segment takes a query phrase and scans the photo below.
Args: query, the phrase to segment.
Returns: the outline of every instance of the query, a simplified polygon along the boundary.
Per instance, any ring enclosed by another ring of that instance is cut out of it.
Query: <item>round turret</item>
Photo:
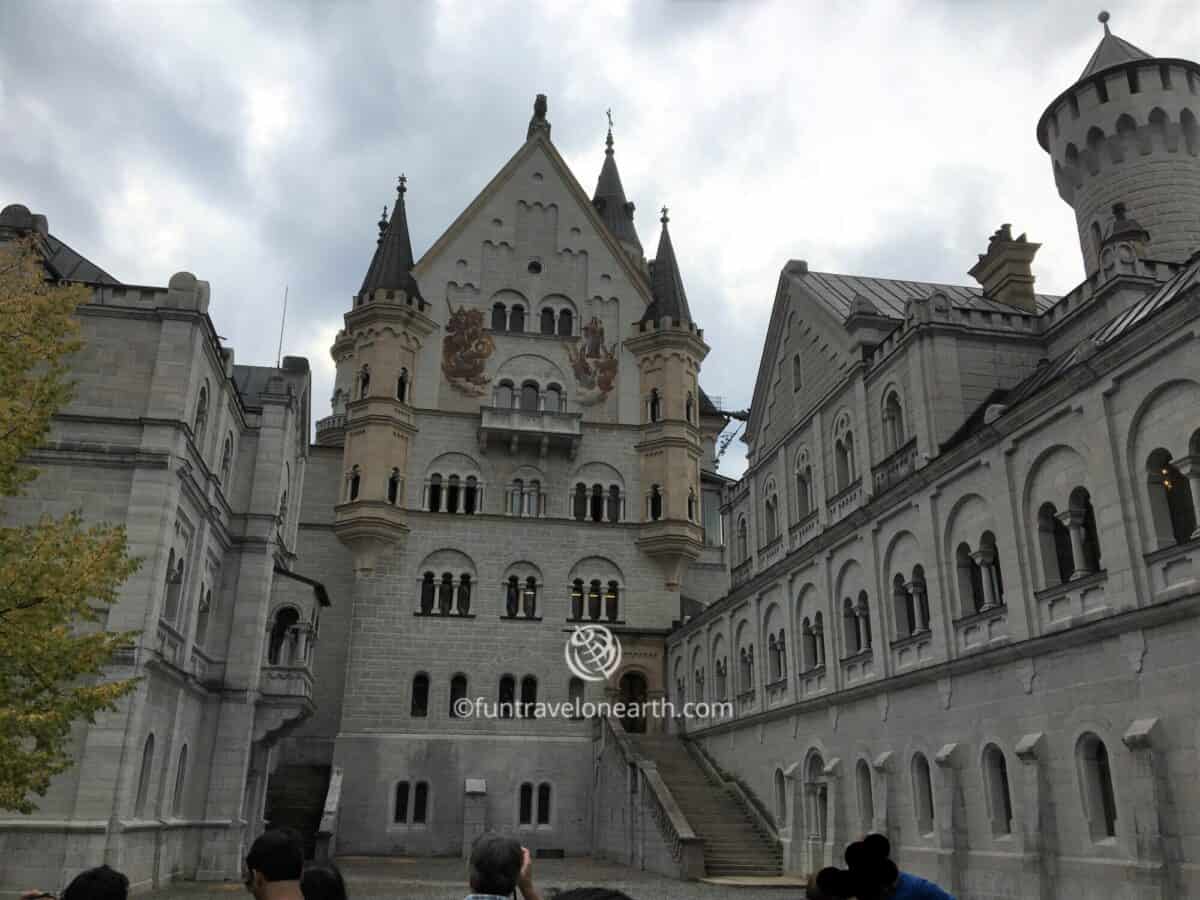
[[[1101,251],[1114,226],[1113,208],[1119,204],[1146,230],[1145,257],[1156,260],[1183,261],[1200,247],[1200,64],[1176,58],[1155,58],[1110,32],[1107,13],[1100,14],[1105,34],[1079,80],[1048,105],[1036,128],[1039,143],[1050,154],[1058,193],[1075,211],[1087,275],[1099,271]]]

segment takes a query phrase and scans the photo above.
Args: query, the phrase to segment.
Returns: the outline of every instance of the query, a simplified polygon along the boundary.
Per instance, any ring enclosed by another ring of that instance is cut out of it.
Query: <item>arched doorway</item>
[[[646,722],[643,710],[647,701],[648,687],[645,677],[641,673],[634,671],[627,671],[621,677],[619,681],[620,702],[624,704],[636,704],[638,708],[637,715],[632,715],[627,710],[621,719],[622,725],[628,733],[646,733]]]

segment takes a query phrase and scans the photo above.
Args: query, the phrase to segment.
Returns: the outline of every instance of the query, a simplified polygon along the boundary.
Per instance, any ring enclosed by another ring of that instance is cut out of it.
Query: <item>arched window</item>
[[[992,834],[997,836],[1010,834],[1012,830],[1012,808],[1009,782],[1006,761],[1003,751],[994,744],[988,744],[984,751],[983,757],[985,785],[989,816],[991,823]]]
[[[461,673],[453,675],[450,684],[449,712],[450,718],[459,718],[458,702],[466,697],[468,684],[466,676]]]
[[[537,679],[530,674],[521,679],[520,694],[520,718],[536,718],[537,690]]]
[[[520,586],[518,576],[512,575],[508,579],[505,585],[505,615],[514,619],[518,614],[520,603]]]
[[[800,663],[802,671],[807,671],[817,667],[816,637],[810,619],[805,616],[801,628],[801,659]]]
[[[514,387],[511,381],[505,380],[500,382],[496,389],[494,402],[497,409],[511,409],[514,405]]]
[[[409,376],[407,368],[402,367],[397,380],[397,387],[396,396],[397,400],[403,403],[407,401],[409,381]]]
[[[861,637],[858,620],[853,601],[847,596],[843,601],[844,640],[847,656],[852,656],[860,652],[864,649],[861,642]]]
[[[564,412],[561,387],[557,384],[550,384],[547,388],[545,396],[544,407],[547,412]]]
[[[800,354],[798,352],[793,354],[792,359],[792,381],[793,391],[799,391],[802,387],[802,367]]]
[[[451,513],[459,513],[461,494],[461,482],[458,475],[450,475],[447,480],[445,495],[445,504],[446,512]]]
[[[588,503],[586,486],[581,482],[576,484],[575,491],[573,497],[573,515],[575,520],[580,521],[584,521],[587,516],[587,507]]]
[[[801,520],[813,513],[812,476],[811,466],[806,463],[798,462],[795,475],[796,483],[797,511],[797,519]]]
[[[817,667],[823,667],[826,661],[825,652],[823,621],[823,614],[818,611],[814,617],[813,628],[815,639],[815,645],[817,657]]]
[[[1189,483],[1173,462],[1168,451],[1160,448],[1151,453],[1147,462],[1147,470],[1150,512],[1158,547],[1162,548],[1191,541],[1196,534],[1196,498],[1192,496]]]
[[[691,392],[688,392],[685,400],[685,418],[687,422],[694,423],[694,402]]]
[[[529,783],[522,783],[519,788],[518,811],[518,825],[533,825],[533,785]]]
[[[956,568],[958,576],[958,589],[963,616],[970,615],[983,609],[985,602],[981,570],[966,542],[961,542],[956,549]]]
[[[288,646],[289,652],[285,653],[285,645],[290,645],[294,643],[295,633],[293,629],[297,626],[300,618],[299,612],[293,607],[288,606],[278,610],[274,618],[269,637],[268,650],[268,665],[288,665],[292,663],[291,652],[292,647]]]
[[[395,505],[399,499],[400,480],[400,474],[398,468],[393,468],[388,480],[387,491],[388,503]]]
[[[555,332],[555,313],[553,309],[549,307],[544,307],[540,313],[540,333],[544,335],[553,335]]]
[[[500,678],[498,696],[498,714],[501,719],[512,719],[516,712],[515,678],[507,674]]]
[[[861,591],[859,595],[856,609],[858,614],[860,633],[861,637],[860,641],[862,648],[868,650],[872,648],[872,634],[870,617],[868,596],[866,591]]]
[[[595,579],[590,582],[587,597],[587,611],[589,620],[596,621],[600,619],[602,606],[602,591],[600,579]]]
[[[1089,574],[1101,571],[1101,555],[1096,518],[1089,492],[1084,487],[1077,487],[1071,493],[1069,500],[1071,512],[1071,527],[1075,527],[1076,521],[1082,532],[1082,560],[1077,562],[1075,574]]]
[[[914,808],[918,832],[923,835],[932,834],[934,829],[934,808],[930,767],[927,758],[921,753],[916,753],[912,761],[912,787],[914,803]]]
[[[1075,566],[1070,534],[1067,527],[1062,521],[1054,504],[1048,502],[1039,507],[1038,520],[1038,533],[1046,585],[1051,586],[1069,581],[1072,576]]]
[[[656,484],[651,487],[649,506],[650,517],[653,522],[661,519],[663,515],[663,498],[660,486]]]
[[[551,786],[547,783],[543,782],[538,786],[537,803],[537,818],[536,820],[538,825],[546,825],[550,823],[551,800]]]
[[[822,842],[826,839],[828,831],[828,785],[824,776],[824,761],[819,754],[813,753],[809,758],[805,768],[805,793],[807,804],[806,822],[809,838]]]
[[[930,610],[928,594],[924,571],[922,565],[915,565],[912,574],[912,579],[907,588],[909,593],[912,597],[916,615],[916,627],[918,631],[927,632],[930,628]]]
[[[195,442],[202,452],[206,430],[209,398],[207,384],[200,387],[193,429]]]
[[[207,632],[212,611],[212,593],[211,589],[202,588],[199,603],[195,636],[195,645],[203,650],[206,643]]]
[[[520,333],[525,331],[525,310],[522,305],[516,304],[511,307],[509,315],[509,325],[508,330],[511,332],[516,332]]]
[[[471,596],[471,577],[469,573],[462,573],[460,576],[457,591],[457,611],[459,615],[466,616],[470,614]]]
[[[183,582],[183,560],[181,556],[177,561],[173,547],[169,553],[166,575],[166,582],[162,618],[173,623],[178,619]]]
[[[348,502],[352,502],[358,500],[361,482],[361,477],[358,465],[353,465],[348,478],[347,491]]]
[[[370,373],[369,366],[364,364],[360,370],[358,377],[359,399],[364,399],[369,396],[370,382]]]
[[[463,491],[463,512],[467,515],[472,515],[476,513],[479,503],[479,485],[476,476],[468,476],[465,480]]]
[[[787,821],[787,801],[785,780],[783,771],[777,767],[774,774],[775,823],[777,830],[786,827]]]
[[[870,768],[865,760],[860,759],[856,765],[856,774],[858,806],[861,833],[866,834],[874,831],[874,813],[873,792]]]
[[[581,620],[583,616],[584,594],[584,583],[582,579],[575,579],[572,584],[571,595],[571,618],[574,620]]]
[[[661,399],[660,394],[657,388],[653,388],[650,392],[648,403],[648,413],[650,422],[658,422],[661,418]]]
[[[738,560],[739,564],[749,559],[747,522],[745,516],[740,516],[738,520],[737,529],[737,536]]]
[[[573,719],[578,719],[582,718],[582,705],[584,701],[584,696],[585,686],[582,679],[574,676],[568,681],[568,698],[571,709],[570,717]]]
[[[916,609],[913,594],[908,590],[903,574],[895,574],[893,581],[893,599],[897,638],[907,637],[917,632],[917,620]]]
[[[149,795],[153,764],[155,745],[154,734],[150,733],[145,740],[135,802],[134,813],[134,818],[144,818],[147,812],[146,805]]]
[[[589,517],[594,522],[599,522],[603,521],[604,507],[604,490],[602,485],[598,484],[594,484],[589,495]]]
[[[222,484],[228,488],[231,473],[233,457],[233,450],[232,435],[227,435],[224,441],[220,471],[220,479]]]
[[[883,432],[885,453],[889,454],[898,450],[905,443],[902,407],[897,392],[890,391],[884,403],[883,412]]]
[[[768,677],[772,683],[781,679],[782,675],[780,667],[779,650],[774,634],[769,634],[767,643],[768,649]]]
[[[436,588],[434,573],[428,571],[423,574],[420,592],[420,610],[422,614],[427,615],[432,614],[435,602]]]
[[[426,717],[428,712],[429,678],[425,673],[419,673],[413,678],[410,705],[410,717]]]
[[[1094,733],[1086,733],[1079,740],[1076,751],[1079,769],[1084,809],[1092,839],[1098,841],[1116,837],[1117,812],[1109,757],[1104,742]]]
[[[687,517],[689,521],[696,521],[697,517],[696,502],[696,497],[694,489],[689,487],[687,502]]]
[[[619,522],[621,517],[621,492],[619,486],[612,484],[609,488],[607,500],[607,518],[609,522]]]
[[[524,509],[524,484],[523,480],[518,478],[513,481],[509,490],[509,511],[511,515],[518,516],[523,515]]]
[[[397,783],[394,796],[394,801],[393,822],[397,824],[402,824],[408,822],[408,816],[410,785],[409,781],[402,781]]]
[[[531,381],[527,381],[521,386],[520,401],[520,407],[523,412],[537,412],[539,407],[540,393],[538,383]]]
[[[522,609],[523,615],[527,618],[535,618],[537,611],[537,584],[536,579],[532,576],[526,578],[522,599]]]
[[[412,824],[424,824],[427,820],[427,814],[429,786],[427,782],[422,781],[417,783],[414,793],[413,801]]]
[[[507,315],[505,303],[495,303],[492,308],[491,330],[503,332],[507,327]]]
[[[561,336],[569,336],[573,335],[573,312],[568,309],[564,309],[559,312],[558,323],[558,334]]]
[[[430,512],[437,512],[441,511],[442,503],[442,478],[440,474],[435,474],[431,476],[427,494],[428,494],[428,507]]]
[[[442,615],[449,615],[453,607],[454,590],[453,577],[448,571],[442,575],[438,588],[438,612]]]
[[[176,777],[172,799],[172,807],[171,812],[174,817],[180,817],[184,811],[184,806],[187,772],[188,748],[185,743],[180,750],[176,772]]]

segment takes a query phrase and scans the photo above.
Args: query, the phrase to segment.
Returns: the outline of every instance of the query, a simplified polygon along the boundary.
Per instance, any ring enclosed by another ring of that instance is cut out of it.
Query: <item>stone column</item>
[[[994,579],[991,571],[995,556],[994,551],[989,548],[983,548],[973,552],[970,557],[981,569],[981,578],[984,594],[984,602],[981,610],[988,610],[997,605],[997,599]]]
[[[833,756],[826,763],[822,773],[825,789],[827,824],[825,839],[828,850],[824,858],[839,860],[845,847],[849,842],[850,826],[849,818],[844,810],[842,784],[843,769],[841,759]]]
[[[920,581],[913,581],[905,585],[905,589],[912,598],[918,632],[925,632],[930,630],[929,621],[930,615],[925,583]]]
[[[1068,528],[1070,536],[1073,557],[1075,566],[1071,576],[1072,580],[1092,573],[1086,567],[1086,561],[1084,551],[1084,538],[1083,527],[1084,515],[1082,511],[1069,509],[1057,514],[1060,521]]]
[[[960,813],[959,792],[959,773],[965,752],[959,743],[947,743],[935,755],[936,771],[935,814],[936,841],[939,849],[937,882],[954,896],[961,896],[963,892],[961,880],[962,858],[966,850],[966,822]]]
[[[890,812],[889,805],[890,778],[892,766],[893,752],[889,750],[879,754],[871,763],[872,773],[873,820],[872,825],[873,832],[888,836]]]
[[[1021,842],[1019,846],[1022,855],[1021,896],[1049,900],[1054,896],[1052,876],[1046,862],[1052,855],[1053,830],[1049,821],[1051,799],[1045,768],[1046,742],[1044,735],[1040,733],[1025,734],[1018,742],[1014,750],[1022,765],[1017,808],[1020,819],[1019,837]]]
[[[1169,801],[1165,798],[1166,784],[1161,771],[1162,763],[1159,745],[1162,741],[1162,731],[1157,718],[1135,720],[1121,737],[1131,754],[1134,766],[1130,786],[1133,804],[1133,852],[1138,863],[1139,879],[1146,878],[1154,887],[1153,893],[1156,897],[1166,887],[1168,880],[1166,866],[1168,862],[1164,849],[1163,813]]]
[[[1191,539],[1200,539],[1200,454],[1194,454],[1176,462],[1176,466],[1187,478],[1190,488],[1193,509],[1196,514],[1196,527],[1191,535]]]
[[[781,830],[780,836],[782,847],[784,873],[798,875],[806,875],[802,849],[807,829],[804,801],[805,797],[801,763],[793,763],[784,770],[787,803],[791,814],[787,821],[788,826],[786,837]]]

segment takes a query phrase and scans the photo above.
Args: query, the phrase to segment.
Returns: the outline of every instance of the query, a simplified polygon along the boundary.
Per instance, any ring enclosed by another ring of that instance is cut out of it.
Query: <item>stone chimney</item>
[[[1004,224],[990,238],[986,253],[979,256],[978,262],[970,269],[969,274],[982,285],[984,296],[989,299],[1028,313],[1036,313],[1031,263],[1041,244],[1029,243],[1025,234],[1013,240],[1010,224]]]

